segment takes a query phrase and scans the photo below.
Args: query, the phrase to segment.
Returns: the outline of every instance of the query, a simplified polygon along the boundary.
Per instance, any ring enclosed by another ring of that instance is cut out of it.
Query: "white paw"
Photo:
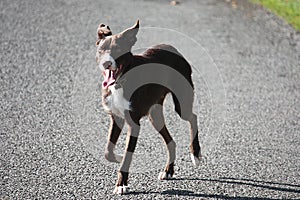
[[[123,156],[119,154],[114,154],[114,156],[117,162],[121,163],[123,159]]]
[[[167,180],[172,178],[171,174],[169,174],[165,172],[160,172],[158,178],[160,180]]]
[[[125,194],[129,192],[129,187],[127,186],[116,186],[116,188],[114,190],[114,194],[119,194],[117,195]]]
[[[110,153],[105,153],[105,157],[109,162],[113,162],[120,163],[122,162],[123,156],[118,154]]]
[[[199,158],[195,156],[191,153],[190,155],[191,157],[192,162],[195,166],[199,166],[201,161],[202,161],[201,157]]]

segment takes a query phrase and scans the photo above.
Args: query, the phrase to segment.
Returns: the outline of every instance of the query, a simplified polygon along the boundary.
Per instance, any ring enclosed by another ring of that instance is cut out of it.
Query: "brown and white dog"
[[[167,94],[171,93],[175,105],[175,109],[182,119],[190,122],[190,148],[192,161],[196,166],[201,158],[201,152],[198,137],[197,116],[193,113],[192,108],[194,95],[191,74],[192,73],[191,66],[175,48],[169,45],[161,44],[148,49],[142,55],[133,55],[130,50],[137,40],[136,36],[139,29],[139,20],[133,27],[129,28],[118,34],[113,35],[109,27],[101,23],[97,29],[98,39],[96,43],[97,47],[96,60],[104,76],[104,80],[102,83],[102,102],[105,109],[111,117],[111,121],[105,153],[105,157],[108,161],[122,163],[118,172],[118,179],[114,192],[118,194],[123,194],[128,192],[128,174],[130,165],[137,141],[140,129],[140,119],[144,116],[149,116],[151,122],[155,128],[161,135],[167,147],[168,153],[168,160],[163,172],[159,173],[159,179],[163,180],[171,178],[174,173],[175,150],[176,145],[165,125],[162,108],[164,100]],[[123,156],[114,154],[114,149],[122,129],[125,122],[128,126],[127,140],[125,152]]]

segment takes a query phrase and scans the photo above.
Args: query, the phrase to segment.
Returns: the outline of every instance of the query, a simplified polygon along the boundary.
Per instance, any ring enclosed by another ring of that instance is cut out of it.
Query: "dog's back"
[[[142,65],[143,64],[147,64],[152,63],[164,65],[172,68],[179,72],[180,74],[186,78],[192,87],[193,87],[193,83],[191,78],[191,74],[192,72],[191,67],[184,57],[177,50],[177,49],[170,45],[165,44],[161,44],[152,47],[146,50],[143,54],[139,55],[134,55],[135,59],[135,61],[133,65],[133,67]]]
[[[133,113],[135,115],[139,118],[148,114],[149,108],[155,104],[161,104],[167,93],[171,93],[174,101],[176,111],[181,117],[183,109],[190,114],[191,110],[191,105],[193,101],[193,85],[191,75],[192,72],[191,67],[181,54],[172,46],[164,44],[160,44],[147,49],[143,54],[137,55],[133,55],[131,58],[131,64],[127,66],[127,67],[120,79],[125,79],[123,86],[124,88],[124,97],[130,101]],[[137,89],[133,93],[129,92],[133,88]],[[137,83],[141,83],[141,87],[137,87]],[[147,80],[150,80],[154,82],[147,83]],[[181,101],[178,97],[182,97]]]

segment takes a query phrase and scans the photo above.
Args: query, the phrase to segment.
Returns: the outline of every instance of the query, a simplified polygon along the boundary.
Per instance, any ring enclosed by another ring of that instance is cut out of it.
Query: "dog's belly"
[[[119,88],[117,89],[116,90],[115,85],[109,86],[110,94],[103,96],[102,101],[103,106],[106,112],[116,115],[122,118],[125,118],[125,111],[127,110],[131,110],[130,102],[124,98],[123,92],[123,88]]]
[[[130,105],[132,109],[132,114],[138,118],[141,117],[148,115],[150,110],[152,106],[158,104],[162,105],[162,103],[166,95],[166,94],[170,92],[166,87],[156,84],[147,84],[142,86],[135,90],[133,94],[131,96],[129,93],[125,93],[129,90],[124,89],[124,96],[128,98],[130,97]]]

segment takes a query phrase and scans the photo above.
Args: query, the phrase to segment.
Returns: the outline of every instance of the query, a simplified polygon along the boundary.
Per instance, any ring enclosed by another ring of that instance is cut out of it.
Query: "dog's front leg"
[[[136,124],[132,124],[134,125],[128,125],[128,130],[126,142],[126,151],[119,170],[118,174],[118,178],[115,190],[114,189],[114,193],[119,194],[123,194],[128,193],[128,179],[129,169],[132,159],[132,158],[136,145],[140,129],[140,126]]]
[[[123,157],[120,155],[114,154],[114,150],[119,137],[124,125],[124,119],[112,115],[111,118],[111,123],[107,140],[107,144],[105,152],[105,157],[108,161],[120,163],[122,161]]]

